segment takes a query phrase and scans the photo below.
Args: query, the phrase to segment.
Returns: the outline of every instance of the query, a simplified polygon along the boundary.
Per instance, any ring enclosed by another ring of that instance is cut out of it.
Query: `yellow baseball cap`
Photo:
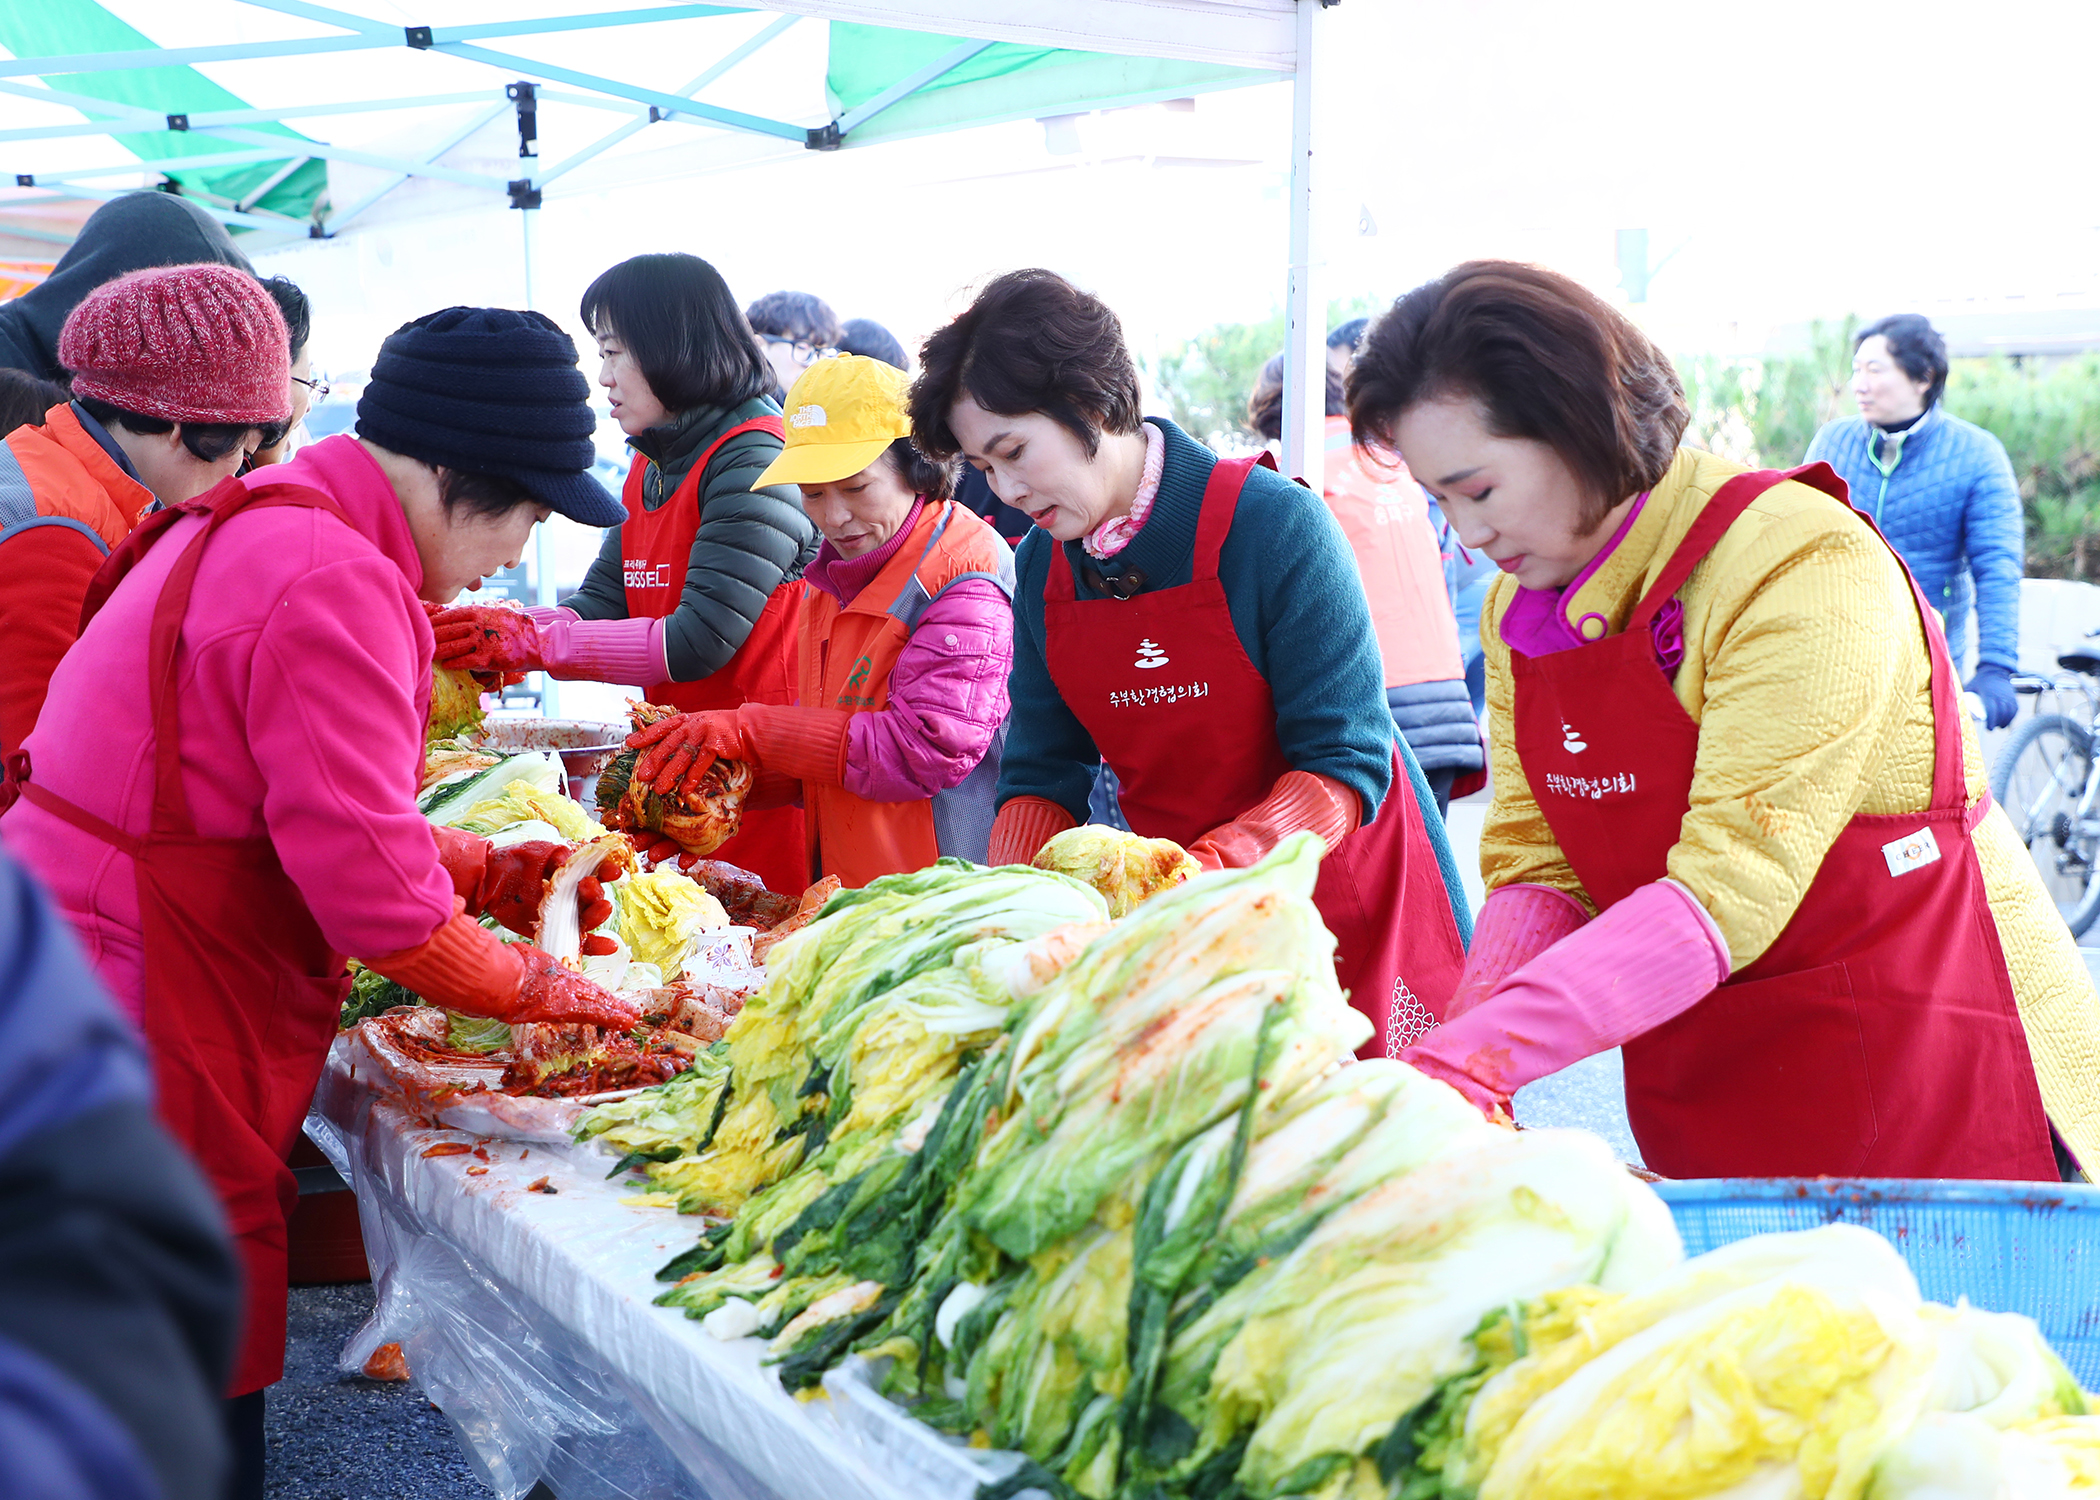
[[[796,381],[786,396],[784,449],[756,482],[759,487],[782,484],[826,484],[847,478],[870,466],[893,441],[911,433],[905,400],[910,378],[892,365],[864,356],[843,355],[816,360]]]

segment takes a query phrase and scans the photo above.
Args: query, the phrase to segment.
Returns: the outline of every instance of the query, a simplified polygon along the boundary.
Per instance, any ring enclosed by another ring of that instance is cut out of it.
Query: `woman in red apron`
[[[498,851],[474,836],[434,831],[416,810],[434,641],[420,600],[446,600],[521,553],[532,525],[553,508],[592,524],[612,505],[588,475],[590,416],[570,340],[539,314],[456,307],[405,326],[384,344],[359,407],[359,437],[330,437],[271,469],[150,517],[111,555],[89,592],[81,637],[60,664],[36,727],[8,768],[11,805],[0,825],[10,851],[50,887],[116,999],[143,1028],[154,1065],[159,1115],[210,1177],[242,1253],[247,1278],[243,1336],[227,1394],[237,1448],[253,1460],[234,1493],[260,1495],[261,1391],[282,1373],[286,1306],[286,1221],[297,1190],[286,1164],[336,1028],[348,953],[438,1005],[504,1019],[632,1025],[635,1009],[526,944],[504,944],[472,918],[485,910],[529,937],[559,845],[525,844]],[[611,910],[589,880],[579,895],[587,927]],[[540,432],[526,444],[502,426]]]
[[[781,450],[784,430],[767,358],[718,272],[705,261],[686,254],[651,254],[621,262],[595,280],[582,297],[581,319],[596,337],[612,414],[636,452],[623,491],[624,514],[606,538],[580,589],[557,606],[520,611],[482,607],[452,609],[436,618],[441,662],[478,671],[545,671],[557,678],[633,685],[650,701],[690,712],[793,703],[802,570],[815,555],[818,539],[792,491],[758,488],[758,478]],[[781,892],[799,893],[807,883],[803,812],[789,805],[747,809],[740,831],[714,857],[742,866]]]
[[[1671,1176],[1867,1176],[2047,1179],[2100,1146],[2100,1009],[2085,971],[2004,818],[1992,810],[1937,618],[1828,468],[1753,472],[1677,445],[1688,416],[1674,371],[1640,332],[1584,289],[1539,268],[1481,261],[1409,294],[1366,336],[1350,385],[1356,430],[1396,444],[1461,536],[1503,568],[1485,615],[1496,797],[1482,841],[1489,894],[1452,1018],[1402,1055],[1494,1111],[1521,1085],[1592,1053],[1623,1044],[1628,1116],[1647,1166]]]
[[[1336,939],[1339,979],[1376,1031],[1368,1050],[1387,1056],[1442,1014],[1464,958],[1465,908],[1447,846],[1412,756],[1397,742],[1369,611],[1346,539],[1318,497],[1250,460],[1222,461],[1166,421],[1140,421],[1136,374],[1113,312],[1050,272],[1024,271],[994,280],[965,314],[929,339],[911,396],[914,441],[937,456],[960,453],[1037,526],[1018,551],[1012,711],[990,851],[993,862],[1028,861],[1052,835],[1084,819],[1096,767],[1105,761],[1120,779],[1122,811],[1135,833],[1181,842],[1207,868],[1248,866],[1296,831],[1316,831],[1330,848],[1313,898]]]

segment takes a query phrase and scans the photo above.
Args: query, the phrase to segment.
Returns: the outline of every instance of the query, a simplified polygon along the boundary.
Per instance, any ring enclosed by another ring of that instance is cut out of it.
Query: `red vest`
[[[668,618],[679,605],[686,582],[691,549],[701,522],[701,490],[709,461],[730,438],[754,429],[781,436],[785,430],[779,415],[765,415],[731,427],[699,455],[672,496],[653,512],[644,506],[643,478],[650,461],[637,455],[622,490],[628,516],[621,529],[624,584],[629,618]],[[697,681],[658,683],[647,688],[647,700],[688,712],[733,709],[748,701],[783,706],[794,702],[794,649],[804,586],[798,581],[785,581],[775,589],[746,641],[723,668]],[[802,809],[786,807],[745,811],[740,832],[712,856],[750,870],[776,891],[798,895],[809,883]]]
[[[869,713],[887,708],[890,674],[925,609],[949,587],[968,578],[990,578],[1012,596],[1012,551],[986,523],[951,500],[924,504],[912,530],[890,559],[848,606],[812,584],[807,587],[798,657],[799,703]],[[812,865],[819,876],[835,874],[851,889],[881,876],[923,868],[945,853],[983,862],[987,855],[1000,748],[996,738],[992,749],[964,782],[925,801],[872,803],[839,786],[804,782]]]

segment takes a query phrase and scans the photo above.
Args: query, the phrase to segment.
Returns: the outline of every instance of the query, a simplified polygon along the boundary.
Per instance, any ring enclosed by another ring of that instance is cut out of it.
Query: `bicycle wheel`
[[[2078,806],[2093,769],[2092,731],[2064,715],[2045,715],[2022,722],[1996,760],[1990,779],[1992,791],[2029,851],[2049,895],[2074,935],[2082,934],[2100,915],[2100,880],[2095,879],[2096,861],[2100,861],[2100,818],[2077,819]]]

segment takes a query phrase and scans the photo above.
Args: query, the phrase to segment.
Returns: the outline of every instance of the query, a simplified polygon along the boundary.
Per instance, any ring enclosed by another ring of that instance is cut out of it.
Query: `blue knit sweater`
[[[1234,628],[1253,665],[1271,684],[1279,745],[1293,767],[1335,778],[1359,792],[1369,822],[1388,792],[1395,732],[1385,693],[1379,650],[1349,544],[1319,496],[1259,466],[1247,478],[1218,568]],[[1012,716],[997,796],[1001,803],[1021,794],[1048,798],[1084,821],[1099,753],[1089,733],[1066,705],[1051,679],[1044,650],[1044,593],[1053,538],[1036,529],[1023,540],[1017,558],[1015,657],[1010,680]],[[1202,495],[1217,457],[1170,423],[1153,418],[1168,442],[1162,479],[1147,522],[1122,552],[1097,566],[1108,577],[1139,569],[1153,590],[1188,584]],[[1090,562],[1079,543],[1066,543],[1079,599],[1104,598],[1087,587],[1082,570]],[[1218,821],[1225,822],[1245,809],[1220,808]],[[1177,753],[1202,754],[1201,746],[1184,746]]]
[[[2023,511],[2015,477],[2003,445],[1989,431],[1950,415],[1936,403],[1903,437],[1893,470],[1885,477],[1874,460],[1891,456],[1886,437],[1859,415],[1837,419],[1823,427],[1810,444],[1805,461],[1827,460],[1851,488],[1852,502],[1872,518],[1914,574],[1926,598],[1944,615],[1951,652],[1959,665],[1966,647],[1972,601],[1978,621],[1978,662],[2018,667],[2018,603],[2024,564]]]

